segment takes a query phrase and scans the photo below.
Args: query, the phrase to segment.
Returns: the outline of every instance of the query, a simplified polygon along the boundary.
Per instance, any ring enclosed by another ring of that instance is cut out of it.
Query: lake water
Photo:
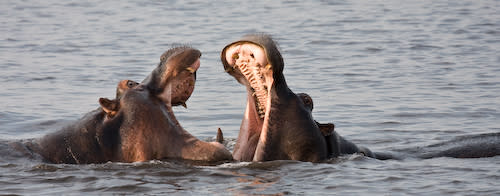
[[[339,1],[151,1],[20,1],[2,0],[0,4],[0,89],[0,136],[4,141],[39,137],[56,130],[98,107],[98,97],[113,97],[117,83],[123,79],[142,81],[159,62],[160,55],[174,44],[183,43],[201,50],[203,54],[194,93],[187,103],[189,109],[175,108],[176,115],[184,128],[199,138],[209,140],[213,138],[219,126],[227,139],[234,141],[237,136],[246,101],[246,90],[222,69],[219,52],[227,44],[247,33],[264,32],[271,34],[279,44],[285,61],[285,77],[293,92],[307,92],[315,101],[314,118],[320,122],[334,122],[338,133],[356,143],[381,152],[445,141],[460,136],[500,131],[500,0],[472,1],[359,1],[355,0]],[[321,163],[278,161],[259,163],[230,163],[213,166],[197,166],[185,163],[154,161],[143,163],[114,163],[81,165],[47,164],[31,160],[0,159],[0,194],[45,195],[74,194],[140,194],[219,195],[260,194],[341,195],[500,195],[500,157],[469,159],[444,158],[391,160],[383,161],[352,155]]]

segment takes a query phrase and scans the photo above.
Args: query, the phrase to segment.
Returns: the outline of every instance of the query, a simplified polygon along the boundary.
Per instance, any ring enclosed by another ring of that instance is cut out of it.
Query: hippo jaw
[[[183,71],[182,71],[175,76],[176,77],[164,86],[163,92],[157,95],[160,99],[168,105],[176,106],[181,105],[187,107],[185,103],[189,98],[194,90],[195,83],[196,79],[196,71],[200,65],[200,61],[198,58],[194,63],[190,65]]]
[[[131,80],[123,80],[118,84],[117,91],[118,97],[112,100],[105,98],[100,98],[99,102],[104,113],[103,123],[102,127],[103,131],[99,131],[99,135],[98,140],[100,145],[106,145],[112,147],[116,153],[115,161],[133,162],[150,160],[154,159],[159,160],[171,158],[205,162],[217,162],[231,160],[233,159],[231,154],[222,144],[215,142],[205,142],[198,139],[185,130],[176,119],[171,106],[164,103],[155,96],[152,96],[147,87],[143,84],[139,84]],[[113,139],[111,144],[106,143]]]

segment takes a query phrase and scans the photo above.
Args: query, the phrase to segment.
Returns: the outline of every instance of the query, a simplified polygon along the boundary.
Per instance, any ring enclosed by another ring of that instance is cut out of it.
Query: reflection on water
[[[140,2],[131,0],[119,2],[88,1],[84,2],[32,1],[0,1],[0,64],[2,89],[0,87],[0,137],[6,141],[39,137],[65,126],[98,106],[99,97],[114,97],[116,82],[125,79],[140,81],[153,69],[164,51],[178,43],[187,43],[203,52],[195,90],[187,104],[189,109],[175,108],[176,116],[184,127],[194,135],[203,139],[212,140],[220,126],[230,142],[226,145],[232,150],[243,115],[246,99],[245,88],[224,72],[220,60],[220,51],[225,45],[247,33],[264,32],[271,33],[279,43],[286,65],[284,74],[293,92],[307,92],[315,101],[314,118],[320,122],[334,122],[339,133],[348,139],[377,151],[385,151],[431,144],[464,135],[499,132],[500,105],[499,54],[500,30],[498,1],[415,1],[411,2],[389,1],[255,1],[249,2],[219,1],[215,2],[195,1]],[[301,194],[376,195],[395,194],[442,195],[447,194],[498,195],[499,158],[465,159],[440,158],[425,160],[412,159],[381,161],[353,155],[322,163],[308,163],[289,161],[277,161],[262,163],[230,163],[214,166],[202,166],[166,160],[127,164],[115,163],[80,165],[51,165],[28,159],[8,159],[4,155],[0,161],[0,193],[25,194],[77,194],[82,192],[92,194],[214,194],[227,195],[250,194]]]

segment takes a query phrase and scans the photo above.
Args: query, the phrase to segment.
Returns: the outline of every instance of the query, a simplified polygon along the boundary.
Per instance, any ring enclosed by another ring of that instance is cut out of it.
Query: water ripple
[[[234,148],[245,106],[245,89],[223,71],[220,59],[220,49],[247,32],[270,32],[280,45],[285,62],[285,77],[293,92],[307,92],[313,97],[315,105],[313,116],[318,121],[335,123],[337,131],[350,140],[381,152],[445,141],[458,136],[499,131],[499,46],[498,1],[414,1],[402,3],[398,1],[251,1],[246,2],[224,1],[211,2],[203,1],[123,1],[119,2],[95,1],[64,2],[27,0],[1,3],[0,80],[5,87],[0,89],[0,136],[7,140],[34,138],[59,129],[97,107],[99,97],[113,97],[117,82],[123,79],[141,80],[157,65],[160,55],[175,43],[186,43],[203,51],[195,92],[188,102],[189,109],[174,109],[183,127],[197,137],[212,141],[218,127],[222,128],[227,139],[226,145],[230,150]],[[227,163],[220,165],[204,165],[166,160],[141,163],[113,163],[82,165],[57,165],[41,163],[28,159],[14,160],[4,155],[0,161],[0,190],[1,194],[53,195],[81,193],[95,194],[208,195],[241,194],[356,195],[438,195],[447,194],[498,195],[498,157],[479,159],[460,159],[442,158],[426,160],[400,160],[378,161],[357,154],[315,164],[290,161],[276,161],[261,163]]]

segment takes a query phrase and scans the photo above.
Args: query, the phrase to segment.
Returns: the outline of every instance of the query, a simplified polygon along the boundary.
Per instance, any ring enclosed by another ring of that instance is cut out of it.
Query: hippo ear
[[[109,116],[113,116],[118,112],[119,106],[119,101],[115,100],[117,99],[111,100],[110,100],[106,98],[101,98],[100,97],[99,102],[104,112],[108,114]]]

